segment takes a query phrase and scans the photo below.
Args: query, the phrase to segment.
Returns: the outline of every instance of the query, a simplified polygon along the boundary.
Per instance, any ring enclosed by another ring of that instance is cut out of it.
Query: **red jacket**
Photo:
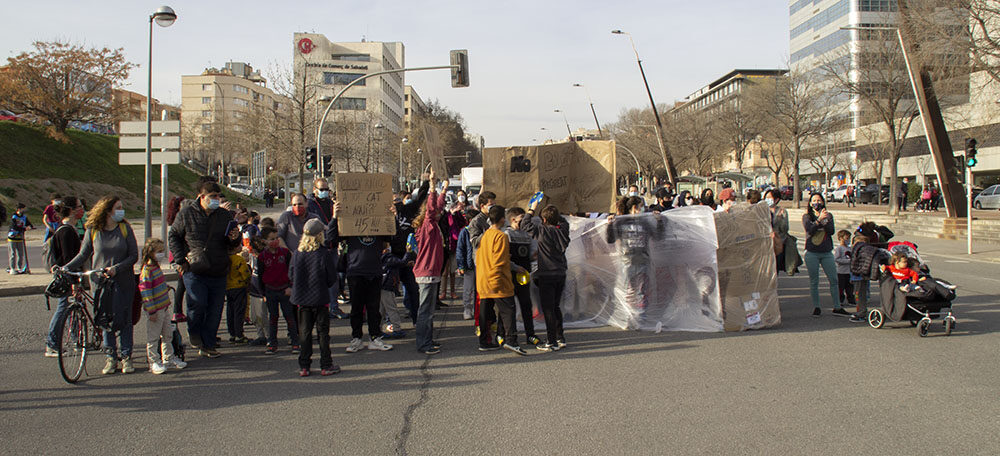
[[[291,255],[290,251],[280,246],[275,252],[265,249],[258,256],[258,263],[261,280],[265,287],[272,290],[283,290],[290,285],[289,272],[289,266]]]
[[[413,269],[414,277],[436,277],[441,275],[444,260],[443,239],[437,220],[444,206],[445,196],[434,191],[428,195],[426,205],[426,213],[423,222],[415,232],[415,236],[418,245],[417,255]]]

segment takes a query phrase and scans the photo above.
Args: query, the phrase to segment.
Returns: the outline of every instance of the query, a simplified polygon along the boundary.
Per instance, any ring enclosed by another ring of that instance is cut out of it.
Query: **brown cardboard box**
[[[765,203],[754,205],[743,203],[735,205],[729,212],[715,212],[716,232],[719,244],[717,252],[719,289],[723,306],[724,328],[727,332],[770,327],[780,324],[780,309],[778,305],[776,270],[771,236],[770,213]]]

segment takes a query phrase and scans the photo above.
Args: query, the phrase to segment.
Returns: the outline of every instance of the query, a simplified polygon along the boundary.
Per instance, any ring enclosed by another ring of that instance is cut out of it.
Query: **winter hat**
[[[323,231],[324,225],[317,219],[309,219],[304,225],[303,232],[304,234],[314,236],[319,234]]]
[[[730,199],[734,199],[735,201],[736,195],[734,189],[730,188],[724,188],[720,193],[720,201],[725,201]]]

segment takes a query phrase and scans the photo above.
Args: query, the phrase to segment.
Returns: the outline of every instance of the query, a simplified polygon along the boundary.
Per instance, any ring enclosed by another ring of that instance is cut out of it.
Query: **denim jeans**
[[[472,315],[475,310],[476,283],[475,273],[475,269],[466,270],[462,278],[463,282],[463,311]]]
[[[191,344],[204,348],[213,349],[217,346],[216,338],[221,321],[225,298],[226,286],[226,277],[210,277],[189,272],[184,272],[183,277],[185,285],[188,304],[187,322],[189,335]]]
[[[433,332],[433,316],[437,300],[437,294],[440,283],[418,283],[420,302],[417,312],[417,316],[415,325],[416,335],[416,344],[417,350],[423,351],[432,349]]]
[[[819,285],[819,271],[821,266],[826,276],[829,286],[830,295],[834,308],[842,308],[838,298],[839,292],[839,288],[835,261],[832,252],[822,252],[822,253],[807,251],[804,260],[808,270],[810,289],[810,293],[813,306],[816,308],[820,308]]]
[[[104,345],[107,351],[107,355],[112,358],[119,359],[125,359],[130,358],[132,352],[133,340],[133,327],[130,320],[126,327],[119,331],[104,331]],[[120,342],[120,357],[118,353],[119,348],[116,342]]]
[[[400,267],[400,279],[403,289],[403,302],[404,308],[408,311],[411,321],[415,323],[417,319],[417,315],[419,304],[419,289],[417,284],[411,267]]]
[[[54,350],[58,350],[57,343],[57,333],[58,328],[56,327],[59,319],[65,314],[69,304],[68,297],[59,298],[57,306],[50,322],[48,335],[46,341],[46,346]]]

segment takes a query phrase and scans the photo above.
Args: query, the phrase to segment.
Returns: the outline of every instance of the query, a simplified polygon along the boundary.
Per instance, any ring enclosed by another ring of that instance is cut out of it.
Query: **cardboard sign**
[[[336,191],[340,208],[338,216],[338,228],[340,236],[379,236],[396,234],[396,223],[394,215],[388,210],[393,203],[392,186],[393,176],[389,174],[361,173],[341,173],[336,175]]]
[[[444,151],[439,139],[437,128],[433,125],[426,123],[423,125],[424,131],[424,136],[427,149],[427,156],[430,162],[431,167],[438,178],[443,180],[448,178],[449,176],[444,156]]]
[[[615,189],[615,146],[613,141],[586,141],[561,143],[538,146],[520,146],[501,148],[488,148],[483,152],[484,168],[484,189],[497,193],[497,203],[506,206],[515,206],[527,208],[530,200],[536,191],[542,191],[552,204],[556,205],[562,213],[589,212],[609,212],[614,207]]]

